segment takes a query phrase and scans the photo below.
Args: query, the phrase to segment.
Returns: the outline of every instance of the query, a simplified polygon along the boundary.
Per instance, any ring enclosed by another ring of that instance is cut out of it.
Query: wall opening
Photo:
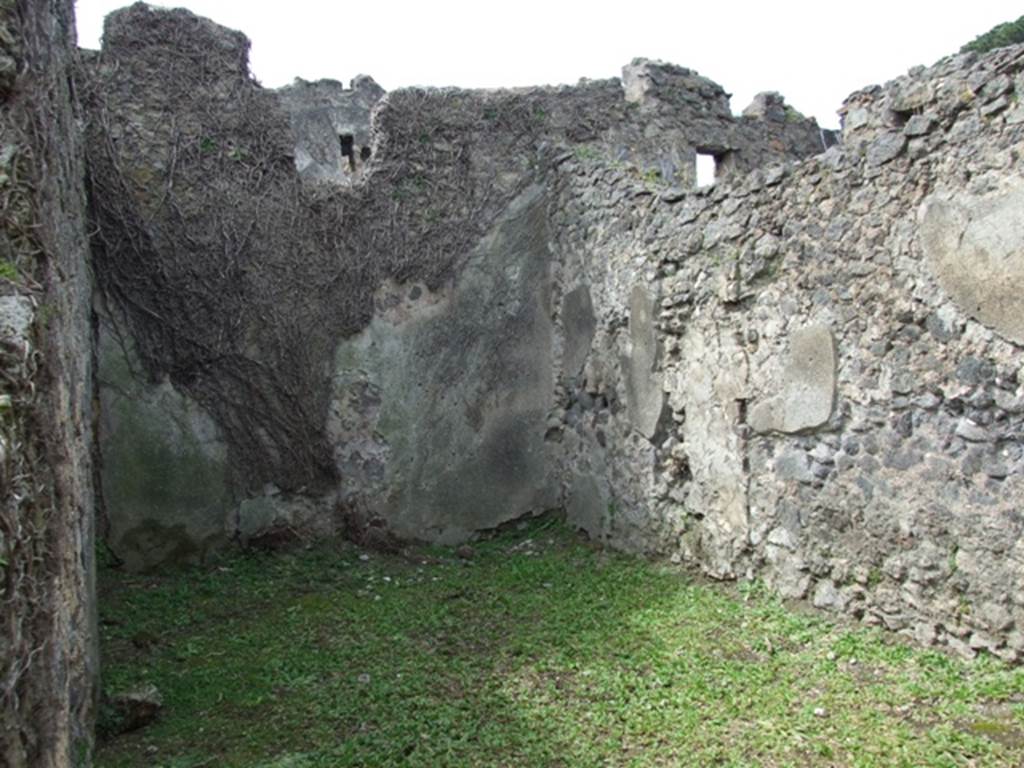
[[[736,171],[736,151],[719,147],[713,148],[705,148],[697,147],[696,152],[696,169],[695,174],[696,184],[698,188],[709,186],[717,180],[731,177]]]
[[[904,110],[890,109],[888,112],[888,120],[891,126],[896,128],[900,128],[904,127],[915,112],[915,110]]]
[[[351,134],[340,134],[339,138],[342,157],[348,159],[349,169],[354,172],[356,169],[356,161],[354,147],[354,136]]]
[[[364,162],[369,160],[372,152],[369,146],[363,146],[360,151],[360,159]]]
[[[717,173],[717,159],[715,155],[708,153],[704,153],[698,152],[696,156],[696,186],[699,188],[708,186],[714,183]]]

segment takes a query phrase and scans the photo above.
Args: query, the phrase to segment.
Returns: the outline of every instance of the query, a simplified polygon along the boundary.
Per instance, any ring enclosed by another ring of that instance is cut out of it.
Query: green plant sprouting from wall
[[[970,52],[983,53],[997,48],[1016,44],[1024,42],[1024,15],[1017,19],[997,25],[987,32],[978,36],[970,42],[961,47],[961,52]]]

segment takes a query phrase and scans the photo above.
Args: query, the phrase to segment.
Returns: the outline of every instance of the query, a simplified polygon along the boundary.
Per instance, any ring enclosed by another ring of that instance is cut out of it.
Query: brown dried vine
[[[374,293],[385,280],[424,283],[433,290],[453,278],[459,263],[511,199],[536,174],[539,141],[551,128],[537,92],[498,92],[484,96],[458,91],[407,90],[391,94],[379,108],[374,127],[374,159],[365,182],[351,189],[303,187],[294,168],[293,142],[285,114],[273,92],[262,89],[247,73],[247,39],[183,11],[156,11],[138,3],[108,19],[103,52],[91,65],[91,82],[87,92],[89,183],[98,234],[94,244],[97,278],[111,310],[129,330],[146,371],[154,378],[166,376],[211,412],[227,438],[240,489],[255,489],[270,481],[291,492],[333,484],[335,468],[323,431],[330,394],[332,359],[337,341],[364,328],[374,313]]]
[[[0,343],[0,486],[5,490],[0,515],[0,683],[0,732],[6,734],[3,758],[12,765],[27,759],[31,737],[22,731],[20,722],[24,717],[24,705],[32,701],[32,692],[26,689],[28,673],[45,647],[48,599],[45,568],[48,518],[47,489],[39,484],[46,475],[40,439],[33,439],[33,415],[38,405],[36,388],[39,377],[39,355],[27,340],[22,345],[4,339]],[[31,170],[34,164],[28,144],[31,127],[9,102],[2,105],[4,130],[0,190],[0,223],[4,294],[39,295],[35,257],[42,249],[34,233],[35,204]],[[25,50],[18,36],[23,25],[12,2],[3,4],[3,55],[18,61]]]
[[[27,335],[5,334],[0,340],[0,526],[0,762],[12,766],[48,766],[88,760],[91,740],[92,694],[88,646],[93,640],[88,569],[92,559],[90,532],[91,500],[88,428],[82,428],[79,392],[88,391],[89,381],[73,381],[79,364],[87,370],[89,361],[72,363],[72,337],[88,319],[81,313],[88,298],[87,283],[69,275],[84,269],[84,199],[80,196],[82,167],[74,132],[75,112],[71,82],[74,63],[72,3],[0,1],[0,52],[6,73],[16,73],[0,82],[0,296],[31,306],[34,321]]]

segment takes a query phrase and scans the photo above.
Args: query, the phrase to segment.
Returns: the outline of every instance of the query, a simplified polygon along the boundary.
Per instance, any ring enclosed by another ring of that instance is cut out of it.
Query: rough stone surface
[[[659,341],[672,422],[647,446],[630,439],[616,413],[601,421],[568,421],[562,441],[570,468],[606,472],[616,516],[607,538],[623,548],[677,554],[718,577],[757,574],[786,596],[809,598],[823,609],[844,611],[929,642],[975,653],[979,647],[1014,658],[1013,633],[1024,617],[1014,590],[1024,577],[1020,517],[1023,449],[1019,441],[1020,351],[1013,329],[1017,308],[999,282],[1012,283],[1019,232],[1015,158],[1022,128],[1002,112],[981,116],[981,105],[962,99],[969,84],[1020,76],[1020,48],[976,58],[955,57],[886,85],[854,94],[847,103],[843,144],[779,172],[766,168],[711,192],[662,195],[653,206],[642,200],[611,203],[629,180],[585,172],[565,178],[565,258],[590,249],[593,259],[628,282],[641,273],[660,300]],[[628,291],[612,302],[594,293],[599,322],[591,370],[603,370],[603,383],[617,381],[600,339],[618,336]],[[892,103],[933,116],[928,131],[915,124],[911,142],[892,137],[901,120]],[[795,332],[812,327],[806,346],[813,362],[803,373],[790,362]],[[612,236],[600,228],[610,203],[623,227]],[[959,258],[965,267],[945,280]]]
[[[3,490],[0,528],[0,764],[13,768],[63,768],[90,764],[96,706],[97,642],[94,583],[93,496],[93,362],[90,310],[92,288],[88,260],[84,154],[75,89],[77,82],[73,9],[70,0],[37,0],[0,4],[0,233],[3,273],[0,285],[0,486]]]
[[[884,134],[876,139],[868,148],[866,156],[869,166],[877,166],[888,162],[894,159],[902,152],[906,145],[906,139],[903,135],[896,132]]]

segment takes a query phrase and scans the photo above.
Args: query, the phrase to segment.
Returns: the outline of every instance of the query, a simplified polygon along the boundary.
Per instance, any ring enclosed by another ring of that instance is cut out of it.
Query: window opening
[[[339,137],[342,158],[348,158],[349,169],[353,172],[356,170],[356,163],[354,149],[354,138],[352,134],[341,134]]]
[[[717,159],[713,154],[707,153],[698,153],[696,156],[696,186],[699,188],[708,186],[714,183],[716,177],[717,167]]]

